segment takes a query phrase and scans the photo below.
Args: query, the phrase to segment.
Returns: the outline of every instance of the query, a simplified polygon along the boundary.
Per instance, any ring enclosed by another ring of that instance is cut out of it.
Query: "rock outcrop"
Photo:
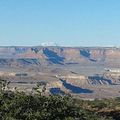
[[[69,64],[88,64],[106,65],[116,67],[120,67],[120,61],[119,63],[120,57],[120,48],[112,48],[92,47],[75,47],[45,47],[42,46],[38,47],[0,47],[0,65],[14,65],[12,64],[21,65],[45,65],[58,64],[62,65]]]

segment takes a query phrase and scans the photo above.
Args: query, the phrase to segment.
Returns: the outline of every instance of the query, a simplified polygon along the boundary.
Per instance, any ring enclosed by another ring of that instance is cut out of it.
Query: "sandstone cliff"
[[[88,64],[105,65],[119,67],[120,65],[119,58],[120,60],[120,49],[118,48],[110,48],[92,47],[76,47],[78,48],[72,47],[44,47],[40,46],[42,47],[0,47],[0,65],[10,65],[14,64],[19,65],[47,65],[56,64],[63,65],[68,64],[66,65],[73,64]]]

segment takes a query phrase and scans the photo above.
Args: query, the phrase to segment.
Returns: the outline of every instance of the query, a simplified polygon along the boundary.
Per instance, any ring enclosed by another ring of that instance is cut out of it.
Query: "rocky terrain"
[[[13,90],[16,86],[18,90],[25,90],[29,92],[37,85],[35,84],[41,83],[41,82],[46,84],[46,93],[50,93],[54,94],[58,93],[61,94],[65,93],[70,94],[76,97],[85,98],[83,99],[102,98],[115,97],[120,96],[120,69],[119,71],[120,63],[120,48],[116,48],[89,47],[47,47],[43,46],[33,47],[25,47],[21,46],[23,47],[0,47],[0,78],[11,82],[10,83],[9,87]]]
[[[95,47],[91,48],[83,47],[78,48],[66,47],[44,47],[40,46],[42,47],[0,47],[0,65],[7,65],[11,66],[18,65],[47,65],[56,64],[63,65],[68,64],[66,65],[75,64],[91,64],[106,65],[115,67],[119,67],[120,65],[119,61],[120,57],[120,49],[118,48],[107,48]]]

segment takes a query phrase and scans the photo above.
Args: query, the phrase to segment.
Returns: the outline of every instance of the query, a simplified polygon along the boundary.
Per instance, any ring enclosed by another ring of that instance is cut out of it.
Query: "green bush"
[[[75,102],[71,97],[65,96],[57,96],[59,95],[52,96],[54,95],[47,96],[43,96],[39,94],[33,94],[35,95],[27,94],[23,93],[25,92],[12,92],[8,91],[6,92],[4,91],[0,93],[0,120],[104,120],[103,117],[102,117],[95,112],[93,112],[89,110],[84,109],[81,105]]]

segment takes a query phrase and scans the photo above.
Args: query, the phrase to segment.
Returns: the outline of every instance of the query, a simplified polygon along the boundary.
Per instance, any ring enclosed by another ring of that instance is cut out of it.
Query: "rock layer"
[[[0,47],[0,65],[9,65],[13,64],[20,65],[18,64],[25,65],[31,65],[29,64],[36,65],[45,65],[58,64],[62,65],[67,64],[89,64],[87,65],[92,64],[104,65],[104,64],[109,66],[118,67],[120,66],[120,61],[119,63],[120,57],[120,48],[112,48],[92,47],[45,47],[39,46],[41,47]]]

